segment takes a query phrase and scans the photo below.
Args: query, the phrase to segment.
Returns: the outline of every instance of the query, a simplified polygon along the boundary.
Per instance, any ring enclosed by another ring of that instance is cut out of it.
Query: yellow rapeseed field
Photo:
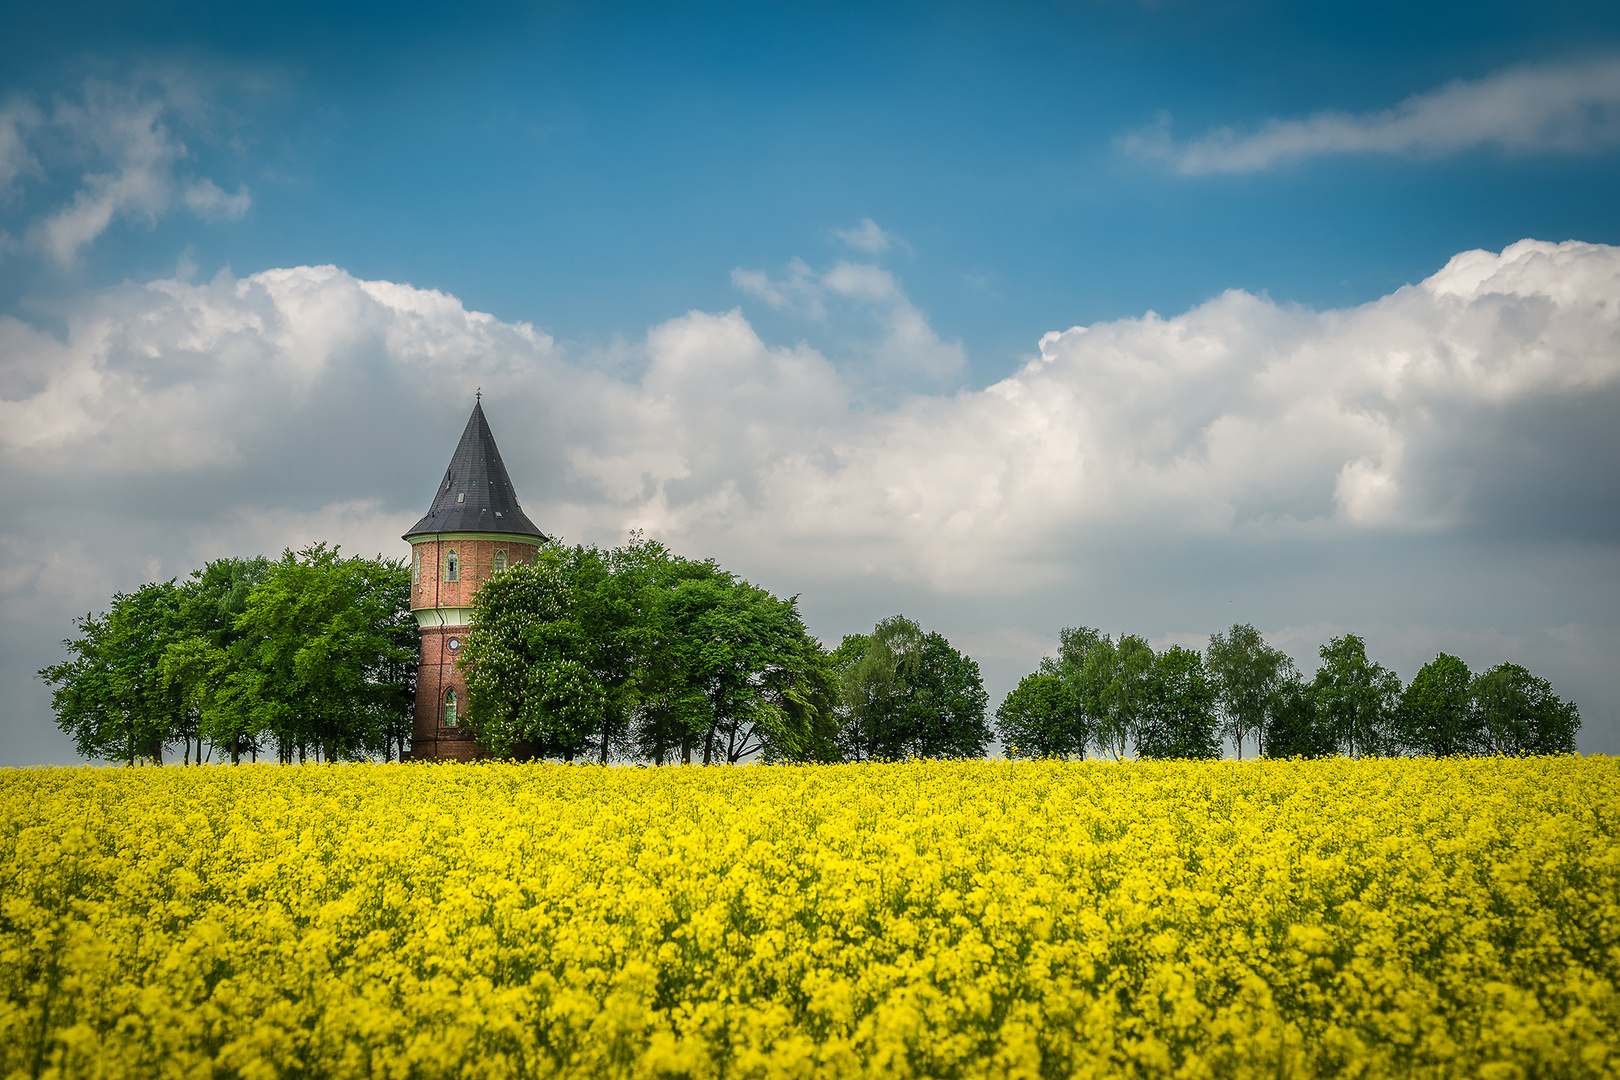
[[[116,1077],[981,1076],[1601,1077],[1620,1072],[1620,760],[1603,758],[1165,763],[950,762],[857,766],[638,769],[525,765],[26,770],[0,774],[0,1076]]]

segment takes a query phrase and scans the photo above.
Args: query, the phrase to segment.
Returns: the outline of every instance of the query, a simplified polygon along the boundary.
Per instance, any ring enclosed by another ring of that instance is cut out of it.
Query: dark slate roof
[[[527,517],[521,508],[480,404],[476,403],[442,483],[426,516],[404,535],[406,540],[426,534],[480,532],[530,536],[543,540],[549,539]]]

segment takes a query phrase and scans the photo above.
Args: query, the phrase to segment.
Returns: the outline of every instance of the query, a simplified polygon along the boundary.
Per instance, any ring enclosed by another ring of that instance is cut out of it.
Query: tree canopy
[[[409,576],[402,563],[339,557],[336,549],[317,544],[274,562],[264,559],[215,559],[182,583],[173,580],[114,595],[109,612],[77,620],[80,637],[65,642],[70,658],[39,673],[52,686],[56,720],[84,757],[161,763],[166,748],[183,742],[187,760],[203,761],[203,742],[224,748],[235,760],[273,744],[283,761],[312,752],[329,760],[383,753],[402,747],[409,718],[417,650],[416,622],[409,612]]]
[[[799,760],[822,758],[832,751],[834,695],[824,652],[803,626],[795,599],[780,599],[708,561],[685,560],[655,542],[638,539],[618,550],[548,545],[534,566],[510,568],[484,584],[475,598],[473,620],[460,659],[471,699],[468,721],[477,739],[497,754],[615,757],[645,754],[658,762],[677,757],[682,761]]]
[[[984,715],[988,700],[977,663],[954,648],[940,633],[925,631],[913,621],[897,614],[878,622],[871,634],[846,636],[830,659],[837,676],[844,711],[839,742],[843,758],[850,761],[895,760],[919,757],[971,757],[985,754],[992,734]]]

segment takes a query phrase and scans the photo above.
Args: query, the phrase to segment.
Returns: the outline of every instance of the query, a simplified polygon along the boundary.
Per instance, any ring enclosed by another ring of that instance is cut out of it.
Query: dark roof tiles
[[[520,507],[513,487],[480,405],[475,405],[442,483],[426,516],[404,535],[406,540],[428,534],[479,532],[531,536],[543,541],[549,539],[529,520]]]

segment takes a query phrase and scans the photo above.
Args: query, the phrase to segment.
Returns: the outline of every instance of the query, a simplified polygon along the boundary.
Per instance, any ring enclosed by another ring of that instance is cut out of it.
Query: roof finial
[[[481,385],[475,393],[475,403],[481,403]]]

